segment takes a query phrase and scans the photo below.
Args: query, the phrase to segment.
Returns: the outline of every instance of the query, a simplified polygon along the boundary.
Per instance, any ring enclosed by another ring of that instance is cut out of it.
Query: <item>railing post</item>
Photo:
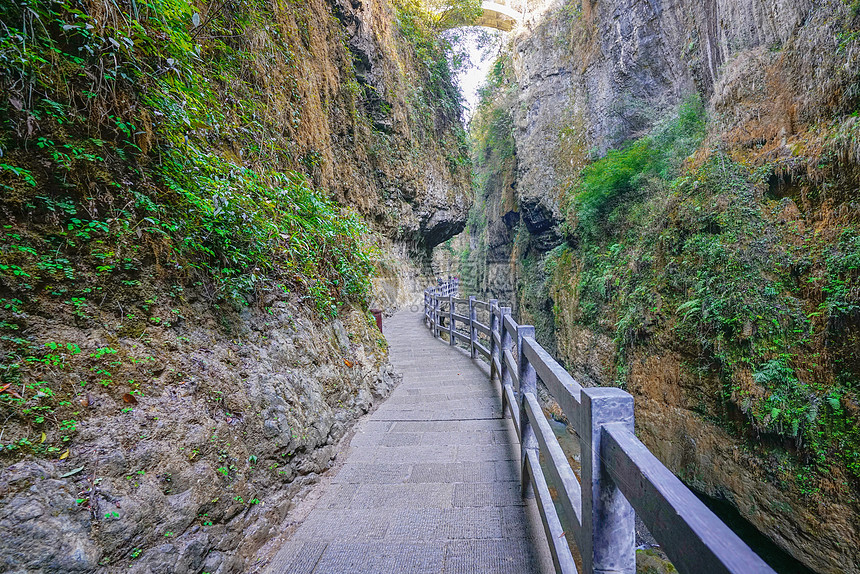
[[[494,377],[500,377],[500,373],[495,371],[495,364],[494,359],[499,359],[499,350],[495,339],[494,334],[498,334],[498,328],[499,322],[497,321],[495,308],[498,304],[498,300],[494,299],[490,299],[488,303],[489,307],[489,313],[490,341],[490,381],[494,381]]]
[[[431,334],[435,334],[435,319],[433,309],[433,300],[432,289],[429,289],[427,294],[428,300],[428,318],[429,326],[431,330]]]
[[[472,295],[473,296],[469,296],[469,319],[470,347],[470,355],[472,359],[477,358],[477,330],[475,326],[475,323],[477,319],[477,310],[475,306],[476,297]]]
[[[633,574],[635,570],[635,519],[632,507],[608,475],[603,465],[601,454],[601,428],[605,423],[621,424],[633,432],[633,410],[634,404],[633,397],[620,389],[608,387],[598,388],[584,388],[581,395],[582,401],[581,473],[582,495],[582,519],[584,532],[591,532],[591,536],[584,536],[584,545],[589,547],[581,549],[585,574]]]
[[[537,396],[536,371],[525,356],[523,349],[523,340],[527,337],[534,339],[535,333],[534,327],[529,325],[520,325],[517,329],[517,340],[516,344],[519,370],[519,390],[517,397],[519,403],[520,423],[521,468],[522,486],[522,495],[526,498],[534,498],[534,487],[529,478],[529,474],[526,468],[528,450],[538,451],[538,444],[536,436],[525,407],[525,393],[531,393]]]
[[[500,378],[502,390],[502,413],[505,417],[507,402],[507,396],[505,392],[505,387],[512,384],[512,377],[508,371],[508,367],[504,356],[504,352],[512,348],[513,344],[512,338],[505,327],[505,316],[511,313],[511,307],[500,307],[499,324],[501,343],[499,351],[501,373]]]
[[[434,330],[434,337],[438,338],[440,335],[440,327],[439,323],[440,317],[440,301],[437,289],[433,296]]]
[[[455,332],[455,318],[454,320],[455,309],[454,296],[450,294],[450,290],[448,299],[449,301],[449,345],[454,346],[456,345]]]
[[[432,288],[427,290],[428,320],[428,325],[432,333],[434,333],[435,327],[435,317],[434,317]]]

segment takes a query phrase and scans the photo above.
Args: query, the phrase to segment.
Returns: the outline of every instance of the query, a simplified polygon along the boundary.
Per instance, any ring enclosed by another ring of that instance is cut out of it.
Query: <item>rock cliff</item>
[[[760,531],[817,572],[858,572],[860,527],[858,445],[860,438],[856,326],[858,161],[855,146],[860,73],[857,7],[848,2],[582,1],[533,3],[523,25],[512,33],[507,49],[488,81],[487,92],[471,127],[477,141],[475,161],[487,220],[472,217],[467,228],[476,249],[461,266],[465,273],[499,262],[496,253],[505,253],[503,289],[478,282],[478,289],[501,298],[515,290],[519,315],[585,384],[620,385],[635,394],[639,435],[663,462],[699,491],[729,501]],[[506,161],[481,152],[481,143],[511,139]]]
[[[7,572],[245,573],[304,488],[332,464],[339,439],[398,382],[367,306],[402,306],[427,272],[427,250],[464,228],[469,202],[469,172],[458,101],[440,43],[414,2],[384,0],[194,3],[181,0],[82,2],[4,4],[0,10],[5,32],[0,40],[0,350],[0,570]]]

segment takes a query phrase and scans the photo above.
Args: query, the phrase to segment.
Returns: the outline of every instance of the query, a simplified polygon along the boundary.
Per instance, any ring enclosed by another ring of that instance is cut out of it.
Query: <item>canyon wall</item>
[[[275,534],[300,493],[334,462],[338,440],[398,382],[368,307],[394,308],[409,302],[429,271],[429,249],[463,229],[470,202],[469,164],[458,100],[438,39],[415,2],[379,0],[276,2],[261,0],[198,5],[181,0],[6,4],[0,10],[6,33],[0,43],[0,215],[0,417],[0,570],[7,572],[245,573],[253,570],[258,549]]]
[[[471,252],[461,254],[461,274],[475,274],[479,293],[513,301],[522,322],[535,324],[539,337],[584,385],[619,385],[635,395],[638,435],[666,465],[697,490],[732,503],[758,529],[807,566],[821,573],[859,572],[860,522],[860,401],[858,395],[858,193],[857,114],[860,107],[860,23],[856,5],[839,0],[822,2],[585,0],[535,3],[491,72],[485,95],[472,123],[479,188],[475,211],[467,226]]]

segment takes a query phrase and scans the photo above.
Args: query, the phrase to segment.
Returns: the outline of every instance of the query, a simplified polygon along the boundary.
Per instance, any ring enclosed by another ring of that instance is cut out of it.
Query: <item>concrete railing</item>
[[[577,573],[576,567],[565,534],[570,533],[580,554],[585,574],[636,573],[634,508],[679,572],[693,574],[774,574],[772,570],[637,439],[634,433],[634,397],[621,389],[610,387],[582,388],[535,340],[534,327],[516,323],[509,307],[500,307],[498,300],[478,301],[475,297],[457,298],[457,285],[450,280],[425,291],[424,320],[436,338],[447,334],[449,345],[465,344],[473,358],[481,357],[490,363],[490,379],[501,382],[502,413],[510,413],[520,441],[523,496],[536,498],[556,572]],[[560,406],[579,439],[581,451],[581,479],[577,479],[537,400],[537,379],[541,380]],[[558,494],[556,502],[563,509],[564,527],[549,492],[551,485]],[[539,462],[542,455],[547,477]]]
[[[474,24],[478,26],[484,26],[497,29],[508,32],[522,22],[523,16],[523,12],[513,7],[513,3],[508,0],[498,0],[496,1],[486,1],[482,2],[482,14]]]

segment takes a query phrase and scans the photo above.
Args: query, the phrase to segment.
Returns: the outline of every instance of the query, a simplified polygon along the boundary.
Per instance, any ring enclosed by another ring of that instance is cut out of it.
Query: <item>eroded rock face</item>
[[[728,90],[726,85],[716,86],[724,76],[734,74],[725,65],[740,62],[740,70],[764,69],[743,64],[745,55],[777,49],[794,36],[810,14],[813,2],[710,0],[706,2],[644,2],[639,0],[583,1],[580,9],[574,3],[548,0],[535,6],[529,19],[512,40],[512,52],[518,88],[516,100],[510,107],[514,119],[517,156],[516,195],[524,211],[534,214],[525,219],[540,251],[545,251],[559,244],[558,234],[546,230],[561,223],[560,198],[588,157],[601,156],[609,149],[647,131],[688,95],[698,92],[708,96]],[[816,15],[824,20],[833,11],[821,6]]]
[[[122,394],[133,389],[117,381],[118,388],[93,388],[79,414],[80,422],[64,460],[47,461],[28,457],[4,467],[0,476],[0,526],[5,534],[0,549],[0,569],[11,573],[122,572],[149,573],[208,572],[248,572],[248,560],[270,537],[303,488],[315,482],[337,455],[336,445],[355,419],[388,394],[398,381],[375,340],[374,327],[361,312],[348,312],[327,326],[305,315],[297,302],[277,297],[265,301],[267,309],[223,310],[221,317],[212,316],[202,304],[178,307],[189,320],[173,328],[153,330],[145,341],[123,338],[112,342],[108,331],[69,329],[65,335],[90,342],[84,352],[110,344],[119,351],[115,357],[143,365],[134,377],[153,376],[128,403]],[[86,364],[71,363],[65,368],[71,380],[86,373]],[[52,326],[49,320],[32,320],[33,331]]]
[[[566,28],[563,21],[545,24],[535,35],[525,37],[521,43],[517,41],[514,62],[519,89],[512,113],[514,119],[517,156],[516,189],[521,214],[530,232],[547,248],[552,248],[557,241],[551,230],[562,221],[558,203],[558,184],[554,159],[559,137],[559,122],[570,105],[573,73],[564,62],[564,48],[551,40]]]
[[[468,195],[464,193],[454,193],[446,187],[444,175],[430,167],[425,174],[427,187],[426,194],[420,202],[416,201],[405,205],[401,212],[401,226],[410,226],[419,244],[428,251],[448,239],[458,234],[465,228],[467,215],[471,202]]]
[[[565,266],[566,277],[550,286],[551,322],[557,353],[577,378],[590,385],[613,385],[618,379],[615,342],[617,317],[609,313],[584,321],[578,291],[582,260],[576,258],[577,236],[559,225],[566,219],[563,197],[584,164],[650,131],[688,95],[700,93],[709,111],[710,138],[734,152],[763,148],[790,169],[803,148],[803,129],[854,111],[839,103],[848,90],[840,82],[857,67],[854,55],[836,56],[846,23],[856,18],[843,2],[713,0],[657,2],[626,0],[559,2],[551,0],[532,7],[525,26],[515,33],[510,46],[516,85],[513,96],[495,102],[513,118],[516,149],[515,176],[503,186],[487,186],[488,223],[478,234],[484,239],[488,262],[498,253],[521,262],[503,268],[510,283],[520,283],[520,314],[524,321],[539,323],[533,311],[547,305],[547,298],[530,302],[522,299],[543,291],[523,289],[526,256],[539,259],[561,242],[562,230],[574,260]],[[637,428],[643,441],[672,470],[702,492],[731,502],[750,522],[789,553],[817,572],[860,572],[860,526],[856,497],[840,472],[817,498],[775,469],[782,463],[769,454],[765,438],[741,437],[713,421],[732,416],[719,403],[720,381],[690,375],[683,367],[682,343],[668,326],[651,334],[644,350],[626,358],[628,388],[636,397]],[[804,228],[817,224],[809,214],[820,207],[796,197],[782,199],[777,208],[781,222]],[[638,320],[649,329],[655,329],[663,300],[656,299]],[[514,211],[527,241],[502,232]],[[850,213],[851,194],[841,192],[828,201],[845,203],[835,212]],[[854,155],[856,148],[847,142],[839,153]],[[774,181],[777,196],[789,183]],[[607,280],[607,298],[618,297]],[[746,325],[741,335],[748,337],[753,326]],[[716,206],[728,200],[714,195]]]
[[[424,252],[463,230],[471,201],[469,168],[453,160],[466,153],[460,144],[460,112],[458,104],[442,110],[439,94],[429,89],[430,80],[413,47],[399,31],[396,9],[388,0],[313,0],[283,9],[301,14],[295,25],[306,29],[307,48],[296,50],[301,72],[297,87],[304,108],[295,147],[310,152],[314,162],[309,170],[315,184],[355,209],[388,238]],[[444,78],[433,89],[443,89]]]
[[[779,457],[768,456],[765,449],[755,449],[701,416],[691,408],[695,401],[711,393],[682,375],[681,357],[670,353],[660,356],[641,356],[634,359],[629,390],[636,398],[636,425],[640,438],[658,458],[693,488],[714,498],[725,500],[737,508],[744,517],[778,546],[815,571],[829,574],[858,572],[856,540],[860,539],[860,525],[855,504],[849,498],[835,492],[813,499],[803,496],[794,485],[778,480]]]
[[[69,265],[69,280],[50,287],[64,294],[97,282],[104,297],[91,297],[84,312],[71,314],[69,297],[51,297],[41,289],[21,295],[20,286],[0,277],[0,324],[20,326],[37,356],[50,344],[59,345],[64,358],[49,374],[53,388],[74,400],[74,419],[47,423],[22,416],[4,402],[0,485],[0,571],[14,573],[249,573],[257,549],[273,536],[305,487],[316,482],[337,456],[337,444],[356,419],[385,397],[398,380],[387,361],[385,342],[364,310],[346,305],[335,319],[322,319],[300,269],[281,284],[242,294],[246,303],[234,306],[209,281],[205,271],[182,268],[165,253],[174,247],[138,235],[140,251],[128,252],[129,276],[99,275],[87,259],[57,250]],[[388,310],[414,302],[413,293],[424,288],[426,263],[416,256],[462,230],[470,203],[468,168],[457,164],[459,118],[454,110],[439,111],[436,102],[413,105],[410,96],[423,89],[426,69],[397,27],[394,7],[386,0],[312,0],[255,4],[265,16],[228,40],[267,61],[244,61],[256,100],[249,103],[283,119],[277,134],[255,133],[253,138],[280,150],[281,170],[303,171],[316,189],[358,212],[381,237],[382,253],[369,304]],[[0,200],[3,222],[14,222],[23,236],[66,235],[64,220],[51,216],[33,220],[5,195]],[[68,184],[70,202],[92,217],[90,190]],[[291,57],[287,63],[259,48],[274,37],[278,47],[289,46]],[[212,154],[228,153],[239,164],[243,152],[235,142],[215,142]],[[294,89],[291,109],[273,109],[271,95]],[[17,352],[4,331],[0,352],[3,362]],[[16,388],[39,380],[24,364]],[[14,450],[22,439],[38,442],[25,456]],[[26,313],[12,310],[16,298],[27,299]],[[112,172],[116,186],[133,184]],[[242,267],[236,274],[267,273]],[[84,2],[85,9],[100,8],[99,2]],[[98,169],[116,169],[109,161]]]

